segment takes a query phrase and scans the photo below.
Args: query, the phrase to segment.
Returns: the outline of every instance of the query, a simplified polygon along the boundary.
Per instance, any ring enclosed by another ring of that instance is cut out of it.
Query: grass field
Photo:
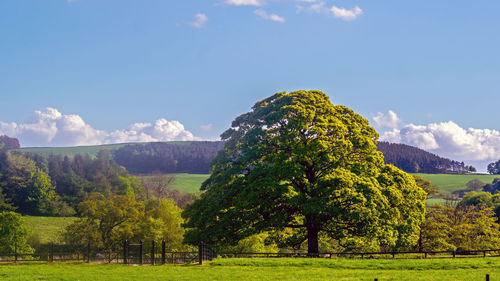
[[[62,217],[46,217],[28,216],[24,216],[25,221],[27,227],[32,234],[37,233],[40,238],[40,242],[43,243],[55,242],[59,241],[60,234],[66,226],[72,223],[77,218],[71,217],[66,218]]]
[[[117,149],[121,147],[128,145],[126,144],[113,144],[109,145],[86,146],[68,147],[44,147],[22,148],[14,150],[19,151],[25,153],[34,153],[46,156],[51,155],[64,155],[62,156],[68,155],[87,154],[93,157],[97,156],[98,152],[103,149]]]
[[[142,144],[149,144],[146,142],[144,143],[134,143],[112,144],[104,145],[86,146],[64,147],[29,147],[25,148],[15,149],[15,151],[25,152],[27,153],[29,152],[47,156],[48,155],[66,155],[87,154],[91,156],[96,156],[99,151],[103,149],[107,149],[111,150],[120,148],[127,145]],[[166,143],[178,145],[187,145],[193,142],[190,141],[171,141]]]
[[[178,190],[185,193],[192,193],[199,192],[201,185],[209,176],[208,174],[193,174],[182,173],[178,174],[167,174],[163,176],[174,176],[175,179],[173,184],[170,188]],[[151,176],[137,176],[146,182],[153,177]]]
[[[500,275],[500,258],[453,259],[441,260],[366,260],[286,259],[219,259],[202,266],[196,265],[133,266],[119,265],[84,264],[65,263],[39,264],[0,265],[0,280],[7,280],[369,280],[373,281],[376,277],[379,281],[387,280],[433,280],[437,281],[448,280],[485,280],[485,275],[490,274],[490,280],[497,280]]]
[[[188,193],[195,192],[199,192],[200,190],[201,184],[210,176],[207,174],[175,174],[175,180],[172,188],[184,192]]]
[[[500,176],[496,175],[476,175],[472,174],[462,175],[440,174],[414,174],[424,178],[431,181],[433,184],[437,185],[440,191],[448,195],[457,190],[462,190],[467,188],[466,185],[469,181],[474,179],[478,179],[485,183],[490,183],[496,178]]]

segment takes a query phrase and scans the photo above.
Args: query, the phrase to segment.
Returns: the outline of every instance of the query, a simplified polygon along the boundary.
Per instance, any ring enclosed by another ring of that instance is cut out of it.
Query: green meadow
[[[200,191],[201,184],[210,176],[207,174],[194,174],[180,173],[178,174],[166,174],[162,176],[174,176],[174,180],[173,184],[169,188],[178,190],[184,193],[195,193]],[[147,181],[155,176],[139,176],[142,180]]]
[[[32,153],[39,154],[44,156],[55,155],[60,155],[65,156],[81,154],[87,154],[93,157],[97,156],[98,152],[103,149],[111,150],[120,148],[129,144],[111,144],[109,145],[83,146],[69,147],[32,147],[16,149],[15,151],[18,151],[24,153]]]
[[[40,242],[43,243],[58,242],[60,239],[60,235],[66,226],[72,223],[77,218],[71,217],[51,217],[29,216],[24,216],[25,223],[30,233],[36,235],[40,238]]]
[[[478,179],[485,183],[491,183],[496,178],[500,176],[496,175],[474,174],[456,175],[452,174],[423,174],[417,173],[416,175],[420,176],[426,179],[431,181],[433,184],[437,185],[440,191],[448,195],[457,190],[462,190],[467,188],[466,183],[474,179]]]
[[[287,258],[274,259],[218,259],[201,266],[197,265],[130,266],[113,264],[52,263],[34,264],[0,265],[0,279],[5,280],[169,280],[368,280],[372,281],[376,278],[381,281],[386,280],[433,280],[437,281],[446,280],[485,280],[485,275],[489,274],[492,280],[497,280],[500,275],[500,259],[495,258],[405,260],[367,260]]]

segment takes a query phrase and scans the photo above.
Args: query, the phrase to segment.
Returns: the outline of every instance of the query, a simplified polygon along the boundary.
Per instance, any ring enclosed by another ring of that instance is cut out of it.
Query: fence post
[[[486,281],[490,281],[490,277],[489,274],[486,274]]]
[[[162,264],[165,264],[166,262],[166,245],[165,240],[162,240]]]
[[[139,242],[139,264],[142,265],[143,263],[143,242],[141,239]]]
[[[202,265],[203,263],[203,242],[200,242],[199,245],[198,253],[199,257],[199,264]]]
[[[123,245],[123,263],[126,264],[128,263],[127,258],[127,240],[124,240]]]
[[[487,250],[483,251],[483,257],[486,257],[486,251]]]
[[[152,240],[151,256],[151,264],[154,265],[155,265],[155,240]]]
[[[87,250],[87,263],[91,262],[90,261],[90,240],[88,241]]]
[[[453,258],[457,257],[456,256],[456,252],[454,250],[453,252]]]
[[[52,241],[50,249],[50,262],[53,262],[54,256],[54,245]]]
[[[18,260],[17,247],[17,242],[15,239],[14,244],[14,248],[15,262],[19,261]]]

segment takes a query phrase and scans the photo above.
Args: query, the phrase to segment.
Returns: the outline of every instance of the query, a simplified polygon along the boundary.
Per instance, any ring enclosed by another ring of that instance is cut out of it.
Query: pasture
[[[485,280],[485,275],[489,273],[493,281],[500,273],[500,258],[490,258],[431,260],[369,260],[286,258],[274,259],[257,259],[218,259],[201,266],[196,265],[133,266],[110,264],[54,263],[0,265],[0,279],[5,280],[169,280],[373,280],[377,277],[379,281],[387,280]]]
[[[207,174],[194,174],[181,173],[177,174],[166,174],[162,176],[174,176],[174,181],[172,185],[167,188],[169,188],[178,190],[184,193],[195,193],[200,191],[201,184],[210,176]],[[137,176],[147,182],[154,176]]]
[[[42,155],[44,156],[55,155],[67,156],[80,154],[82,155],[87,154],[93,157],[97,156],[98,152],[103,149],[111,150],[120,148],[129,144],[111,144],[109,145],[82,146],[68,147],[31,147],[16,149],[14,150],[24,153],[32,153]]]
[[[487,184],[492,182],[495,178],[500,177],[499,175],[471,174],[460,175],[452,174],[423,174],[417,173],[416,175],[420,176],[430,181],[434,184],[438,186],[439,190],[447,195],[451,194],[453,191],[467,189],[466,183],[474,179],[478,179]]]
[[[30,216],[24,216],[25,223],[28,230],[33,234],[37,235],[40,239],[40,243],[45,243],[56,242],[60,240],[60,235],[66,226],[67,226],[77,219],[73,217],[52,217]]]

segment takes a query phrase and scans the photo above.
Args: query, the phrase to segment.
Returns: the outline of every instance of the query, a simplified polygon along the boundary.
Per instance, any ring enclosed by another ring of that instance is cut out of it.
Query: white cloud
[[[53,108],[47,108],[40,111],[35,111],[33,115],[24,122],[19,124],[14,122],[10,123],[0,121],[0,135],[5,135],[18,138],[24,147],[37,146],[66,146],[93,145],[115,143],[157,141],[194,140],[198,139],[178,121],[169,121],[165,119],[158,119],[153,124],[149,123],[136,123],[124,130],[117,130],[110,133],[92,128],[79,115],[65,115]]]
[[[349,21],[357,19],[359,16],[363,14],[363,10],[357,5],[352,9],[340,8],[336,6],[328,7],[327,6],[325,1],[311,1],[311,4],[308,9],[310,12],[317,13],[321,13],[330,15],[334,17]]]
[[[242,6],[261,6],[265,5],[265,2],[262,0],[223,0],[219,3],[227,5]]]
[[[262,9],[258,9],[253,12],[260,17],[260,18],[277,22],[284,23],[285,21],[286,20],[282,17],[276,14],[269,14],[265,11]]]
[[[205,125],[201,125],[200,128],[202,131],[207,132],[212,132],[214,129],[213,124],[210,123],[210,124]]]
[[[461,161],[474,162],[484,165],[490,162],[500,159],[500,132],[496,130],[484,129],[475,129],[473,128],[465,129],[450,120],[449,122],[435,123],[421,126],[412,124],[406,125],[401,130],[395,129],[383,134],[380,139],[384,141],[407,144],[412,145],[447,158]]]
[[[338,18],[348,21],[356,19],[362,14],[363,14],[363,10],[358,6],[356,6],[352,9],[349,10],[344,8],[340,8],[333,5],[330,9],[331,14],[335,17]]]
[[[394,129],[399,127],[399,125],[402,121],[401,120],[395,112],[391,110],[389,110],[386,114],[379,112],[378,112],[376,116],[373,117],[374,123],[375,121],[376,126],[381,128],[386,127]]]
[[[188,24],[196,28],[200,28],[204,27],[208,20],[208,18],[205,14],[201,13],[199,13],[195,15],[195,20],[193,21]]]

